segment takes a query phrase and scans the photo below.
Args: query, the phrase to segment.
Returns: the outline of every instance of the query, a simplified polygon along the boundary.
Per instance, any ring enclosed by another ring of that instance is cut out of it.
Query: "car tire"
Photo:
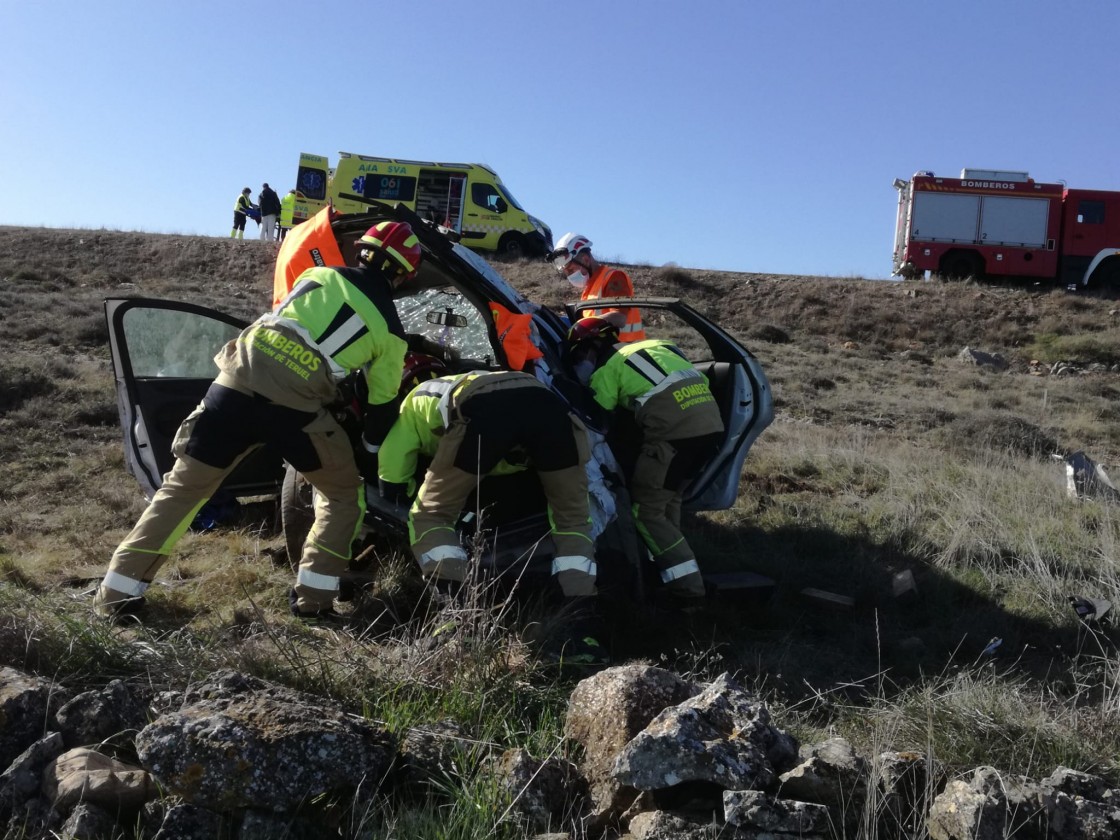
[[[298,568],[304,545],[314,522],[313,487],[291,465],[287,465],[281,487],[280,502],[281,524],[289,563],[293,571]]]

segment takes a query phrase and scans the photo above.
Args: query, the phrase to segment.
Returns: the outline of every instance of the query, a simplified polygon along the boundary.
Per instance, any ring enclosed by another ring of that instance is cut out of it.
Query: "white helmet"
[[[559,271],[563,271],[567,264],[577,255],[583,251],[591,249],[592,244],[590,240],[581,234],[570,232],[563,235],[558,241],[554,250],[549,253],[547,258]]]

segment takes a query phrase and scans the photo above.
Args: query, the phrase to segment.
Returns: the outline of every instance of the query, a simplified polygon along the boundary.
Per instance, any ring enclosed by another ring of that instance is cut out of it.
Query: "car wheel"
[[[313,487],[291,465],[286,465],[280,496],[282,529],[290,566],[294,571],[298,568],[304,545],[314,522]]]
[[[517,233],[509,232],[502,236],[499,242],[498,253],[505,258],[513,260],[526,258],[528,255],[528,249],[524,237]]]

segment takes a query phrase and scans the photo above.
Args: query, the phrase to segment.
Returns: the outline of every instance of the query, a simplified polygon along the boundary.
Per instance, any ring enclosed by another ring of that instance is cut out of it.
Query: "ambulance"
[[[553,248],[551,229],[547,225],[525,211],[502,182],[494,170],[483,164],[444,163],[376,157],[340,152],[337,165],[332,168],[325,156],[302,153],[297,174],[293,223],[298,224],[313,216],[329,202],[341,213],[366,213],[374,203],[403,204],[425,220],[454,232],[463,244],[474,250],[494,252],[509,258],[544,256]]]

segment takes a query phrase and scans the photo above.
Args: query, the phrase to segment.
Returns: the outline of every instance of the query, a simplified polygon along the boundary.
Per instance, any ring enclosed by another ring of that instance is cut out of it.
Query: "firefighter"
[[[288,231],[293,225],[294,213],[294,209],[296,198],[296,189],[291,189],[280,201],[279,236],[280,241],[283,241]]]
[[[470,561],[454,526],[480,475],[513,473],[531,465],[536,471],[548,502],[551,529],[556,551],[551,574],[567,598],[583,598],[596,594],[596,567],[590,525],[586,465],[591,453],[583,422],[570,414],[563,400],[532,375],[511,371],[474,371],[460,375],[441,375],[423,382],[424,377],[446,371],[439,359],[417,353],[408,355],[403,378],[405,387],[423,381],[403,399],[399,416],[384,441],[378,464],[382,496],[398,504],[416,495],[408,516],[411,548],[425,578],[458,584],[467,577]],[[432,460],[417,492],[415,476],[419,455]]]
[[[702,466],[714,455],[722,441],[724,428],[719,409],[705,376],[694,368],[674,344],[661,340],[620,343],[617,327],[605,318],[590,317],[579,320],[569,331],[570,361],[577,379],[592,389],[596,402],[607,411],[621,410],[631,414],[641,437],[631,455],[617,452],[630,490],[636,526],[648,548],[668,593],[684,598],[699,597],[706,593],[695,555],[680,529],[681,504],[684,489]]]
[[[302,273],[287,297],[223,347],[215,358],[220,371],[200,404],[178,429],[172,448],[177,460],[134,528],[116,550],[94,601],[99,614],[133,613],[143,606],[145,591],[196,513],[248,453],[267,443],[316,488],[315,523],[306,542],[290,598],[292,613],[307,619],[333,616],[333,601],[365,507],[364,488],[351,441],[326,407],[336,399],[337,382],[349,372],[364,368],[368,392],[362,443],[356,454],[366,476],[373,481],[377,449],[396,417],[396,400],[406,349],[404,332],[392,300],[392,292],[415,276],[422,259],[420,244],[409,224],[381,221],[354,243],[359,248],[356,267],[312,267]]]
[[[250,199],[251,191],[250,187],[245,187],[235,201],[233,227],[231,231],[231,238],[243,239],[248,213],[255,208]]]
[[[546,256],[559,273],[581,292],[581,301],[618,297],[634,297],[633,282],[625,271],[599,263],[593,256],[589,238],[576,233],[567,233],[558,241],[557,247]],[[637,307],[623,308],[606,308],[582,310],[581,317],[595,316],[605,318],[615,325],[619,332],[620,340],[626,342],[642,341],[646,338],[640,312]]]

